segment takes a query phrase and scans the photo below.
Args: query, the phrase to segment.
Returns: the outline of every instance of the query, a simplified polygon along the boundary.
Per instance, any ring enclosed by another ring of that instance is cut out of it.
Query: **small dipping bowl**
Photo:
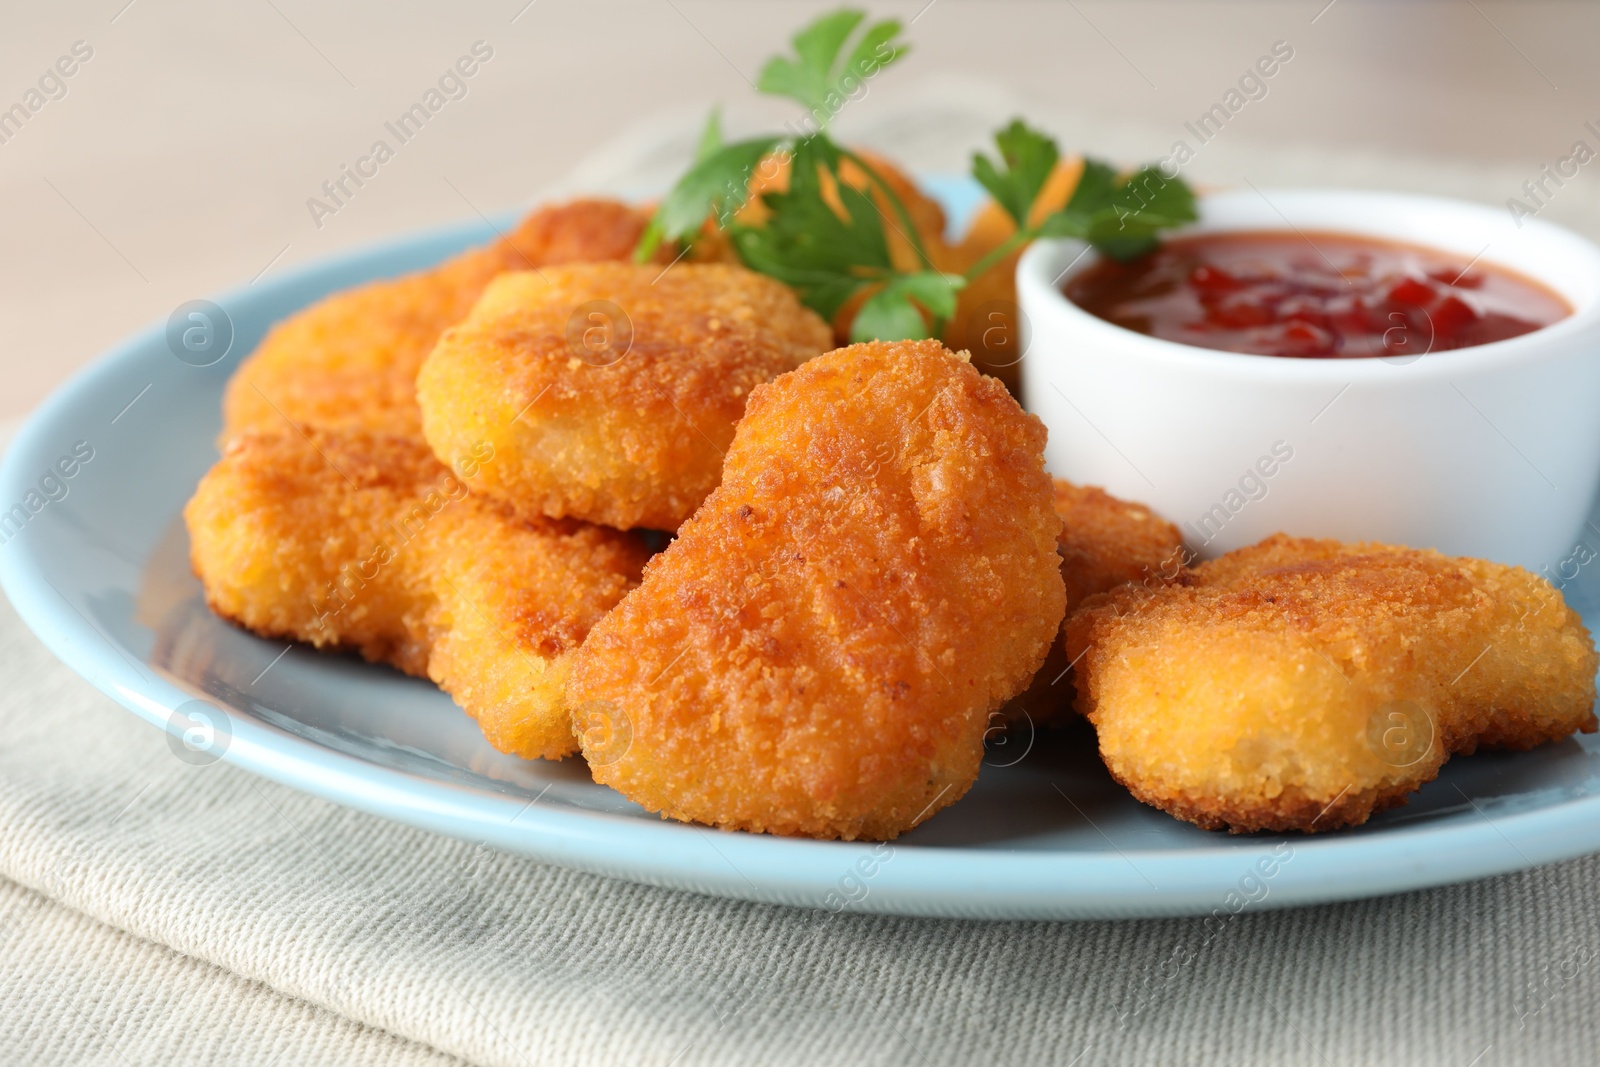
[[[1179,526],[1189,547],[1205,559],[1279,533],[1354,541],[1380,541],[1521,565],[1559,583],[1594,555],[1578,545],[1600,478],[1600,246],[1537,218],[1515,223],[1506,210],[1433,197],[1352,190],[1246,190],[1206,195],[1199,200],[1199,221],[1181,233],[1258,230],[1339,232],[1437,249],[1479,266],[1510,268],[1561,295],[1573,314],[1531,333],[1479,346],[1401,357],[1333,359],[1295,358],[1226,352],[1155,338],[1104,321],[1069,301],[1060,287],[1097,258],[1078,240],[1040,240],[1021,257],[1016,274],[1025,353],[1020,366],[1024,403],[1048,426],[1047,465],[1053,475],[1144,503]]]

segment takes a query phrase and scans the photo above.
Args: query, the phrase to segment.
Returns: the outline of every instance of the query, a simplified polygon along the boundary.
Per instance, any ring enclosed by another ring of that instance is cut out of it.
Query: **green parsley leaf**
[[[734,247],[747,267],[776,278],[795,289],[805,304],[829,320],[860,287],[892,273],[888,244],[879,213],[868,194],[838,181],[839,149],[824,137],[800,141],[793,150],[788,191],[763,194],[763,202],[770,213],[762,226],[732,226]],[[832,174],[843,212],[836,211],[823,197],[822,173]]]
[[[841,49],[855,29],[866,18],[866,12],[855,9],[840,9],[821,16],[795,34],[791,40],[801,66],[809,76],[826,76],[833,67]]]
[[[1116,173],[1113,167],[1103,161],[1085,158],[1079,179],[1068,202],[1063,209],[1067,213],[1085,217],[1090,217],[1111,207],[1116,191]]]
[[[693,162],[701,163],[713,155],[725,145],[721,125],[721,107],[714,107],[710,113],[697,145]]]
[[[849,58],[832,85],[833,91],[848,97],[855,91],[852,79],[858,82],[867,80],[908,54],[910,50],[909,43],[895,40],[903,28],[899,19],[888,19],[869,26],[859,38]]]
[[[779,137],[760,137],[723,146],[699,161],[684,175],[661,202],[634,252],[635,262],[646,262],[664,240],[687,241],[700,231],[709,215],[715,215],[719,224],[725,228],[734,215],[746,202],[753,173],[761,160],[784,140]]]
[[[980,153],[973,153],[972,173],[1019,228],[1027,225],[1030,211],[1059,159],[1059,149],[1050,137],[1025,125],[1021,119],[1015,119],[1007,126],[995,132],[994,139],[1002,160],[1000,166]]]
[[[1144,167],[1130,176],[1119,195],[1123,202],[1135,206],[1142,217],[1158,225],[1169,225],[1194,221],[1197,217],[1194,192],[1188,184],[1175,177],[1166,177],[1158,167]]]
[[[851,324],[850,339],[852,343],[880,340],[924,339],[932,336],[925,318],[904,290],[892,284],[885,287],[868,299],[858,311]]]
[[[903,275],[893,283],[915,299],[938,319],[946,319],[955,314],[958,291],[965,286],[965,279],[958,275],[930,271]]]
[[[1182,179],[1165,177],[1157,167],[1146,167],[1119,181],[1109,164],[1087,159],[1078,184],[1066,206],[1043,221],[1038,234],[1048,237],[1072,237],[1084,240],[1112,259],[1125,260],[1144,254],[1156,245],[1158,232],[1185,224],[1196,219],[1193,191]]]
[[[795,100],[811,113],[820,132],[862,82],[908,53],[910,45],[894,42],[903,27],[895,18],[869,25],[857,39],[847,58],[841,62],[840,55],[848,41],[866,17],[865,12],[853,9],[841,9],[819,17],[792,37],[794,57],[775,56],[764,66],[757,80],[758,91]]]
[[[966,283],[961,276],[932,272],[898,275],[865,302],[852,322],[850,338],[852,342],[921,339],[936,336],[943,321],[955,313],[958,290]],[[931,328],[923,312],[924,308],[935,317]]]

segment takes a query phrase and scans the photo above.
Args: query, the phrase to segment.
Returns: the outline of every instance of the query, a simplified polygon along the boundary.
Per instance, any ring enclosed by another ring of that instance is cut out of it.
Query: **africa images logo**
[[[494,49],[481,39],[471,45],[469,54],[462,55],[440,75],[435,86],[429,86],[419,100],[383,126],[395,142],[392,146],[386,138],[375,139],[367,153],[357,158],[354,165],[342,164],[336,176],[322,183],[323,197],[311,196],[305,203],[316,228],[321,229],[326,216],[336,215],[368,181],[378,176],[381,167],[395,157],[399,147],[408,143],[420,133],[427,122],[450,102],[463,99],[469,94],[469,82],[494,55]]]
[[[64,500],[70,492],[70,482],[95,455],[95,450],[85,439],[72,444],[70,453],[61,455],[53,464],[45,468],[36,485],[25,492],[22,498],[0,513],[0,545],[4,545],[20,534],[24,527],[50,504]]]

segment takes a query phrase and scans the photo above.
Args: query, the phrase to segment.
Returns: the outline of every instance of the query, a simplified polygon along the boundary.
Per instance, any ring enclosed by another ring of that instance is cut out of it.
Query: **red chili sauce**
[[[1241,353],[1304,358],[1345,358],[1411,356],[1484,344],[1526,334],[1568,316],[1573,310],[1560,296],[1534,281],[1502,267],[1465,262],[1450,254],[1416,246],[1329,232],[1255,231],[1204,234],[1168,240],[1148,254],[1123,264],[1104,258],[1075,275],[1062,286],[1066,297],[1093,315],[1136,332],[1186,344]]]

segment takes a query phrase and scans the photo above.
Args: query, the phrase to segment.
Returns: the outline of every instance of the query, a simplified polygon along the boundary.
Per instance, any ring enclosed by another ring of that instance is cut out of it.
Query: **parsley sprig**
[[[1114,259],[1130,259],[1153,248],[1160,231],[1195,219],[1193,192],[1185,183],[1150,166],[1123,177],[1105,163],[1086,159],[1072,195],[1062,208],[1031,222],[1040,195],[1061,157],[1054,140],[1017,119],[995,133],[996,159],[974,152],[971,173],[1016,225],[1014,234],[961,275],[938,270],[901,199],[870,163],[828,137],[827,125],[862,85],[909,52],[894,18],[864,26],[865,13],[846,9],[823,15],[792,37],[793,54],[770,59],[759,76],[757,89],[801,103],[811,133],[762,136],[724,144],[715,110],[701,139],[695,162],[660,203],[634,254],[642,263],[665,242],[692,245],[710,219],[727,235],[744,266],[789,284],[805,304],[830,321],[849,301],[865,295],[851,326],[851,341],[915,339],[938,336],[955,311],[960,290],[1036,237],[1077,237]],[[770,155],[788,157],[788,189],[762,194],[765,216],[759,223],[740,220],[757,169]],[[915,268],[905,269],[894,263],[885,224],[903,236],[916,258]],[[859,188],[840,177],[847,162],[866,177],[868,188]]]
[[[971,172],[1018,227],[1010,239],[975,264],[968,275],[977,277],[1019,247],[1038,237],[1063,237],[1081,239],[1103,254],[1118,260],[1132,259],[1153,249],[1161,231],[1196,220],[1193,190],[1180,179],[1163,175],[1158,167],[1146,167],[1122,177],[1108,164],[1087,157],[1071,196],[1063,207],[1033,224],[1029,221],[1036,201],[1060,157],[1053,139],[1016,119],[994,134],[1000,162],[974,152]]]

